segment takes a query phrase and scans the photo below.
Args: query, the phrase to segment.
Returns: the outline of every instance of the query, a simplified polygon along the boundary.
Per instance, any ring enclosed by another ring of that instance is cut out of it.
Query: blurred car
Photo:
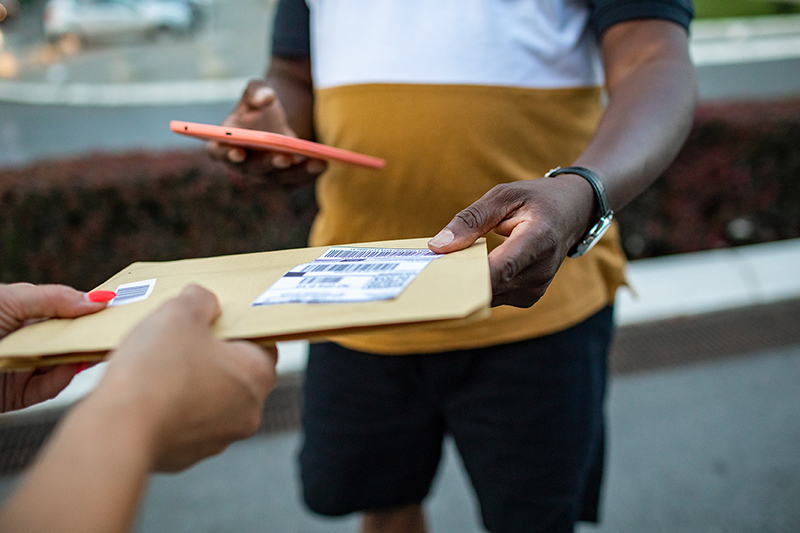
[[[53,42],[67,36],[73,36],[86,41],[125,37],[132,35],[150,37],[168,33],[185,34],[193,28],[195,23],[195,11],[187,0],[49,0],[45,7],[43,24],[45,36]]]

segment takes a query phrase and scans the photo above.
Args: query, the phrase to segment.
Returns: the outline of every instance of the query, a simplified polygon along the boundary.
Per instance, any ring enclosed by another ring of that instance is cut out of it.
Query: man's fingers
[[[563,257],[560,253],[560,245],[549,232],[543,231],[540,225],[531,221],[523,221],[516,225],[506,240],[492,251],[488,257],[493,296],[492,305],[508,304],[520,307],[529,307],[541,298],[559,267]]]
[[[0,21],[4,20],[6,18],[7,12],[5,8],[1,3],[0,6]]]
[[[323,160],[317,159],[311,159],[307,160],[306,167],[306,171],[310,174],[315,175],[319,175],[327,169],[327,162]]]
[[[275,100],[275,93],[273,89],[267,85],[265,80],[261,79],[255,79],[250,81],[241,99],[241,101],[251,109],[259,109],[271,103]]]
[[[233,163],[238,164],[242,163],[246,160],[247,156],[247,152],[242,148],[236,147],[232,147],[227,150],[226,154],[227,160]]]
[[[504,291],[520,273],[536,261],[539,254],[537,247],[538,234],[530,223],[524,222],[519,224],[504,242],[499,245],[490,253],[488,258],[493,292],[498,293]]]
[[[499,224],[511,213],[519,207],[519,202],[509,202],[501,190],[497,186],[480,199],[456,215],[447,226],[428,242],[429,248],[433,251],[439,253],[447,253],[463,249],[471,245],[479,238],[485,235]]]

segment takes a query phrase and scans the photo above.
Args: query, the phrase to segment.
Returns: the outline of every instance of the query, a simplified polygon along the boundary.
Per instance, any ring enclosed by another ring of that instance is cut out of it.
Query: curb
[[[783,15],[746,18],[738,18],[696,21],[692,24],[690,50],[693,63],[698,67],[735,64],[800,58],[800,15]]]
[[[174,82],[149,82],[126,84],[63,84],[5,81],[0,81],[0,103],[74,106],[119,107],[214,103],[237,101],[249,78],[233,78],[225,80],[201,80]],[[800,58],[800,15],[784,15],[759,17],[694,21],[692,28],[690,54],[695,65],[700,67],[771,61]]]
[[[234,78],[226,80],[139,83],[127,84],[58,84],[19,82],[0,82],[0,102],[6,103],[43,105],[118,107],[206,104],[230,102],[237,102],[250,78]]]

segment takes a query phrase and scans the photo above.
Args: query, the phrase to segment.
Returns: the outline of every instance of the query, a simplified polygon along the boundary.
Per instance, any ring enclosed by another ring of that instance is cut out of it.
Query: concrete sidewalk
[[[788,348],[755,353],[710,364],[699,364],[612,378],[609,393],[610,448],[602,526],[581,526],[579,532],[650,533],[795,533],[800,530],[800,461],[800,345]],[[142,533],[221,532],[356,532],[356,518],[324,519],[309,514],[301,504],[295,464],[300,435],[296,432],[258,436],[234,445],[222,454],[178,475],[155,475],[143,504],[137,530]],[[468,533],[482,531],[469,484],[451,441],[446,443],[443,461],[427,504],[433,532],[439,533]],[[7,495],[17,481],[16,477],[0,478],[0,499]]]
[[[610,455],[602,526],[580,528],[580,532],[650,533],[795,533],[800,530],[800,421],[800,346],[717,362],[612,379],[608,409],[610,424]],[[255,438],[232,446],[225,453],[177,476],[155,476],[144,504],[138,531],[143,533],[236,531],[323,532],[355,532],[355,518],[329,520],[310,515],[300,503],[295,461],[300,435],[295,432]],[[482,531],[467,480],[450,441],[428,505],[432,530],[437,533],[466,533]]]

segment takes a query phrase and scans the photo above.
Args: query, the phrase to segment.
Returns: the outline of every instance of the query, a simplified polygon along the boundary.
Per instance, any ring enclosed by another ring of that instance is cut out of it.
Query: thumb
[[[221,309],[216,296],[208,290],[197,285],[192,284],[187,286],[175,300],[176,304],[183,307],[185,313],[204,326],[209,326],[213,324],[221,314]]]
[[[439,233],[428,242],[429,249],[438,253],[448,253],[466,248],[493,229],[505,219],[511,211],[508,206],[498,198],[493,189],[477,201],[457,214]]]
[[[250,81],[242,96],[241,101],[248,107],[252,109],[259,109],[268,105],[275,100],[275,93],[273,89],[267,85],[266,81],[262,79],[255,79]]]

